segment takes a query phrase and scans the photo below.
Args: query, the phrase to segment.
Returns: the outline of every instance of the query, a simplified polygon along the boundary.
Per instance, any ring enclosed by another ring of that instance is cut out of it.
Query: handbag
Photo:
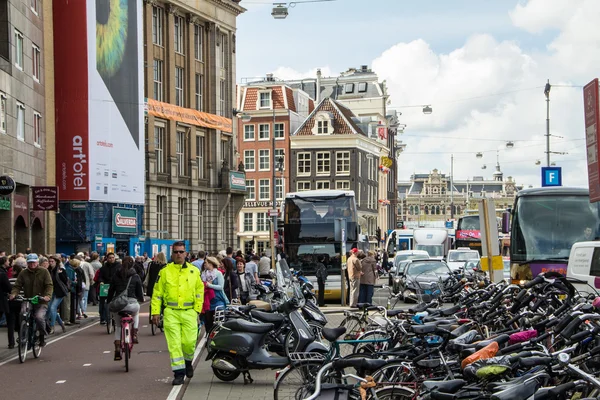
[[[126,288],[109,303],[109,310],[112,312],[118,312],[124,309],[129,303],[128,289],[131,279],[131,277],[130,277],[127,284]]]

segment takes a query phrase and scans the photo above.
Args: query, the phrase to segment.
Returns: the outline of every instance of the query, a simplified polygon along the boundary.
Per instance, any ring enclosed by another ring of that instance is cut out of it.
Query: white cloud
[[[400,178],[407,181],[413,172],[422,173],[438,168],[445,173],[450,173],[450,153],[455,155],[454,174],[459,179],[480,175],[491,177],[498,153],[503,172],[514,177],[519,184],[540,186],[538,159],[545,165],[546,103],[542,88],[548,77],[554,86],[551,91],[550,114],[551,133],[564,138],[551,137],[551,151],[568,152],[567,156],[551,154],[551,159],[563,168],[563,181],[566,185],[587,186],[581,88],[561,87],[585,84],[598,74],[600,30],[595,27],[600,16],[600,1],[592,0],[561,1],[531,0],[527,4],[516,6],[510,14],[515,25],[530,32],[540,32],[545,29],[559,29],[557,35],[548,45],[545,53],[527,53],[514,41],[498,41],[489,35],[481,34],[470,36],[462,47],[445,54],[436,54],[424,40],[396,44],[373,61],[373,69],[387,82],[393,105],[433,105],[433,114],[423,115],[420,108],[398,108],[403,112],[402,121],[408,125],[402,139],[408,146],[400,158]],[[505,140],[515,140],[515,147],[509,151],[505,146]],[[483,159],[475,158],[476,152],[483,152]]]

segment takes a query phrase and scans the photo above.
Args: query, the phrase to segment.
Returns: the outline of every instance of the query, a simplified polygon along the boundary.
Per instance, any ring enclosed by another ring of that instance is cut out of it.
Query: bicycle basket
[[[294,352],[289,354],[289,358],[292,364],[295,364],[307,361],[324,361],[325,359],[324,355],[320,353],[302,352]]]

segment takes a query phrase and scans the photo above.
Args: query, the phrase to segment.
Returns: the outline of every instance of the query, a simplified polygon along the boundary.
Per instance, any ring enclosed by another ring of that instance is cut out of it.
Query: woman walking
[[[120,350],[121,346],[120,338],[121,334],[121,320],[117,312],[126,312],[130,313],[133,319],[133,343],[138,343],[139,313],[140,307],[139,303],[144,301],[142,282],[134,267],[135,262],[132,257],[126,256],[123,261],[121,266],[114,275],[110,286],[107,298],[108,306],[115,296],[126,290],[129,302],[123,309],[112,313],[113,318],[115,322],[115,332],[114,341],[115,349],[114,360],[118,361],[122,359]]]
[[[237,274],[234,269],[235,267],[232,262],[230,258],[225,258],[221,261],[225,269],[224,278],[225,282],[224,287],[224,291],[228,298],[230,302],[237,302],[239,297],[238,294],[239,282]]]
[[[53,283],[53,294],[48,307],[48,315],[50,330],[50,334],[54,334],[54,327],[57,320],[64,333],[66,329],[63,321],[58,313],[58,308],[67,294],[69,293],[69,281],[65,270],[59,258],[55,256],[51,256],[48,261],[49,263],[49,270]]]
[[[224,278],[222,273],[218,270],[219,262],[215,257],[207,257],[205,262],[203,265],[205,269],[202,273],[202,280],[206,286],[214,291],[215,296],[211,301],[209,310],[205,312],[205,329],[207,334],[211,332],[213,325],[215,309],[220,306],[224,308],[230,302],[224,292]]]
[[[366,258],[361,261],[362,269],[362,274],[360,278],[359,297],[358,303],[371,303],[373,295],[374,290],[374,286],[378,278],[377,275],[377,268],[376,261],[374,257],[374,252],[370,249]]]

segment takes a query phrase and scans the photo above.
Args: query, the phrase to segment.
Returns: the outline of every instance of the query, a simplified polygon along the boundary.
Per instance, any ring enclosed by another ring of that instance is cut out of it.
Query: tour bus
[[[354,191],[326,190],[294,192],[286,194],[283,213],[284,225],[284,249],[289,267],[302,271],[317,289],[316,268],[319,259],[327,268],[328,276],[326,281],[325,294],[326,299],[336,300],[341,298],[342,239],[346,244],[346,252],[350,251],[352,247],[362,248],[355,196]],[[341,232],[345,225],[345,233]]]
[[[512,213],[512,225],[510,229],[510,245],[511,279],[516,280],[523,280],[530,275],[534,277],[543,272],[552,270],[564,273],[568,272],[568,262],[574,243],[584,241],[590,241],[600,236],[600,203],[590,203],[589,190],[582,188],[554,187],[523,189],[517,193]],[[503,231],[508,232],[508,226],[504,222]]]
[[[413,250],[413,229],[396,229],[389,231],[388,236],[386,240],[385,249],[388,253],[391,260],[394,256],[397,251]]]

